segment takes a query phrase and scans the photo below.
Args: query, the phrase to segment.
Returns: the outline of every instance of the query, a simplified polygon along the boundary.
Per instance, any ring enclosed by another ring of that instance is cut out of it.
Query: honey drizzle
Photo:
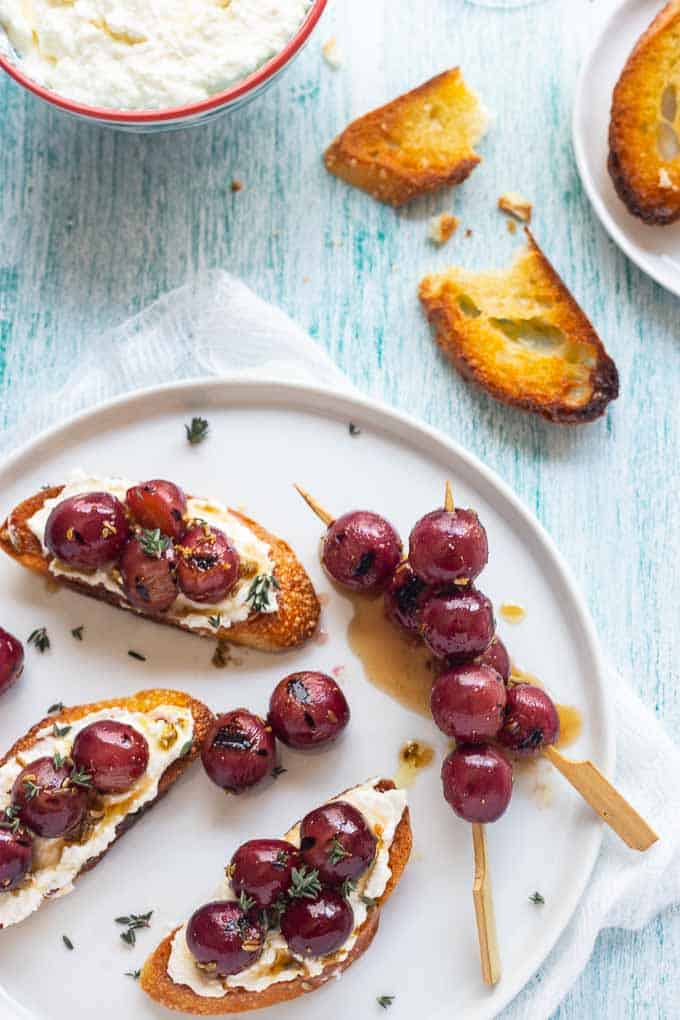
[[[430,766],[434,758],[434,749],[424,741],[410,740],[399,751],[399,766],[394,777],[394,782],[398,787],[405,788],[412,785],[421,770]]]
[[[526,608],[519,604],[514,602],[509,601],[501,603],[499,607],[499,615],[507,622],[514,624],[518,624],[526,617],[527,613]]]

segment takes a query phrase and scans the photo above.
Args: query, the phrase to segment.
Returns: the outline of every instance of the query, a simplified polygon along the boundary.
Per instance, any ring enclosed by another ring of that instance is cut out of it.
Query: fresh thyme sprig
[[[63,702],[58,702],[53,704],[48,708],[47,713],[48,715],[52,714],[59,713],[63,710],[64,706]]]
[[[342,844],[337,836],[334,836],[330,843],[329,847],[327,851],[327,856],[331,864],[335,865],[348,856],[350,856],[350,854]]]
[[[188,441],[191,445],[195,445],[203,441],[207,437],[209,429],[209,424],[207,420],[199,416],[192,418],[190,425],[185,425],[186,437]]]
[[[291,899],[304,898],[314,899],[321,893],[321,883],[318,877],[318,873],[317,869],[309,869],[303,865],[299,869],[293,868],[291,874],[291,884],[289,888],[288,893]]]
[[[208,618],[211,626],[216,630],[220,628],[222,620],[221,614],[217,614]]]
[[[52,732],[55,737],[60,738],[66,736],[71,729],[71,725],[60,726],[55,722],[53,725]]]
[[[29,778],[24,779],[25,795],[27,800],[31,800],[37,796],[41,792],[41,787]]]
[[[270,607],[270,597],[272,589],[278,590],[280,586],[277,580],[273,574],[258,574],[252,582],[246,597],[246,602],[250,602],[253,612],[261,612]]]
[[[356,882],[350,879],[351,878],[346,878],[343,882],[341,888],[341,893],[347,900],[356,887]]]
[[[242,890],[239,896],[239,905],[244,912],[247,912],[252,909],[256,902],[254,898],[248,896],[246,892]]]
[[[76,640],[81,641],[83,640],[84,625],[79,625],[71,630],[71,634]]]
[[[62,767],[65,761],[64,756],[58,751],[56,751],[53,756],[53,764],[55,769],[58,769]]]
[[[120,933],[120,938],[128,945],[133,946],[136,942],[136,931],[142,928],[150,928],[150,921],[153,911],[144,914],[132,914],[115,918],[115,923],[126,926],[126,931]]]
[[[530,901],[536,905],[541,905],[545,904],[545,900],[541,893],[536,890],[529,898]]]
[[[92,775],[83,770],[74,768],[69,775],[69,780],[71,784],[85,788],[91,788]]]
[[[141,973],[141,969],[137,969],[133,971],[128,971],[124,972],[125,976],[129,976],[135,980],[139,979]]]
[[[153,558],[160,559],[164,551],[168,549],[171,544],[171,539],[161,533],[160,528],[152,529],[143,529],[140,534],[139,541],[142,550],[148,557]]]
[[[20,819],[18,816],[18,809],[14,806],[10,804],[4,809],[2,821],[0,821],[0,828],[10,830],[13,834],[17,833],[20,826]]]
[[[41,627],[33,630],[27,640],[27,644],[33,644],[41,654],[50,648],[50,640],[45,627]]]
[[[396,996],[394,995],[382,995],[377,997],[377,1002],[380,1007],[384,1009],[388,1009],[393,1003]]]

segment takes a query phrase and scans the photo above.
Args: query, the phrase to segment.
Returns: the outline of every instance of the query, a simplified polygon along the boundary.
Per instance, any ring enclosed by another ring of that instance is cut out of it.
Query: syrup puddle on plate
[[[523,621],[527,614],[527,609],[518,603],[507,601],[499,605],[499,615],[507,622],[513,624],[517,624]]]
[[[414,783],[420,771],[430,766],[434,758],[434,749],[426,742],[419,740],[409,740],[399,751],[399,766],[394,777],[395,784],[401,788],[407,788]]]

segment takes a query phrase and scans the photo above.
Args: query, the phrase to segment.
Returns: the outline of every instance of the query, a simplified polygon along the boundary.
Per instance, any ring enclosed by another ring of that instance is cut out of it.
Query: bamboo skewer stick
[[[293,484],[296,490],[321,521],[328,526],[332,524],[334,520],[331,514],[326,511],[311,495],[298,484]]]

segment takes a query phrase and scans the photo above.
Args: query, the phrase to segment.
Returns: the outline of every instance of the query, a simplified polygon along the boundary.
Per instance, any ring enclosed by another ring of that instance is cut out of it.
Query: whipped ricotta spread
[[[221,998],[229,988],[238,988],[258,993],[275,983],[316,977],[330,965],[341,964],[352,950],[360,929],[367,917],[367,906],[364,898],[379,898],[384,891],[391,876],[389,857],[391,844],[407,803],[406,791],[397,789],[381,792],[375,789],[378,779],[373,779],[333,799],[349,802],[361,812],[377,839],[377,851],[373,864],[350,894],[349,901],[354,913],[354,930],[342,948],[329,957],[303,959],[292,954],[280,931],[272,930],[267,933],[262,954],[254,964],[237,974],[224,978],[215,977],[198,968],[186,941],[186,923],[174,935],[166,972],[176,984],[188,985],[198,996]],[[226,875],[213,897],[217,900],[236,900]],[[300,846],[300,828],[299,823],[283,837],[296,846]]]
[[[67,98],[89,105],[120,110],[154,110],[199,102],[237,83],[280,52],[300,27],[309,9],[310,0],[95,0],[0,0],[0,21],[15,52],[20,68],[39,84]]]
[[[210,604],[194,602],[180,592],[172,606],[162,615],[195,631],[215,631],[208,618],[220,617],[220,627],[225,628],[248,618],[253,606],[248,598],[254,578],[258,576],[272,577],[274,569],[270,546],[261,540],[223,505],[216,501],[197,498],[187,498],[187,514],[193,518],[198,518],[221,530],[230,538],[238,552],[242,566],[247,565],[249,574],[240,578],[234,588],[223,600]],[[44,542],[46,524],[52,509],[67,497],[89,492],[107,492],[124,502],[127,489],[138,483],[121,478],[92,476],[82,471],[75,471],[58,496],[45,502],[39,511],[27,521],[27,525],[40,542],[46,556],[51,556]],[[111,566],[88,573],[73,568],[53,557],[49,564],[49,571],[57,577],[68,577],[95,587],[100,585],[124,599],[124,591]],[[276,588],[269,584],[267,592],[267,602],[260,611],[266,613],[276,612],[277,606]],[[143,616],[143,611],[125,603],[124,607]]]
[[[40,906],[44,898],[55,898],[73,891],[73,881],[87,861],[100,855],[115,839],[117,825],[127,816],[137,811],[156,797],[160,778],[171,763],[186,752],[186,746],[193,736],[193,717],[189,708],[161,705],[147,712],[132,712],[122,708],[105,708],[82,717],[72,723],[67,733],[57,737],[51,723],[40,730],[33,746],[0,768],[0,812],[10,805],[13,782],[23,768],[39,758],[59,753],[66,758],[78,733],[89,724],[102,719],[113,720],[128,724],[144,735],[149,747],[149,761],[147,770],[131,789],[121,794],[98,795],[95,808],[97,814],[91,815],[86,837],[82,842],[71,842],[62,838],[51,839],[34,837],[33,869],[21,885],[12,891],[0,893],[0,927],[4,928],[23,920]]]

